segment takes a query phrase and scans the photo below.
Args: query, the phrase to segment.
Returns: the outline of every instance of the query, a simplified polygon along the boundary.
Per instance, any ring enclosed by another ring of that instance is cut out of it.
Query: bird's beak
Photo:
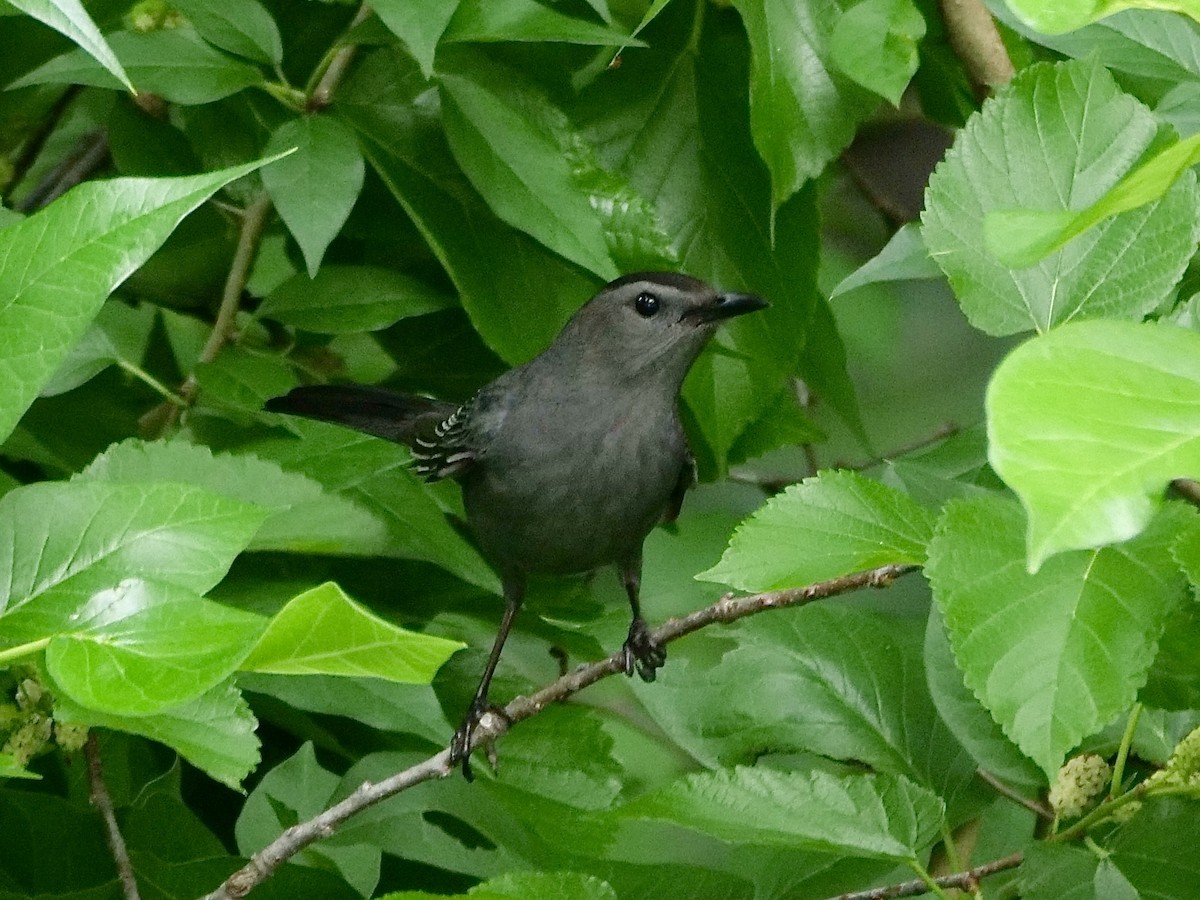
[[[763,309],[769,306],[766,300],[756,295],[745,293],[724,293],[718,295],[713,303],[696,308],[693,313],[698,322],[717,322],[730,318]]]

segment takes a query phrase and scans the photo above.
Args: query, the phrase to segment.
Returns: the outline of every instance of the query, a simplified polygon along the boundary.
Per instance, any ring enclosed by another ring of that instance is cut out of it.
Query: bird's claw
[[[499,716],[508,724],[508,718],[503,709],[489,704],[477,697],[472,703],[450,742],[448,763],[451,768],[460,765],[465,779],[469,782],[474,780],[474,773],[470,764],[470,758],[474,736],[476,731],[487,716],[493,715]],[[494,769],[496,764],[495,751],[489,738],[486,749],[489,761]]]
[[[622,648],[622,660],[625,674],[631,678],[635,671],[643,681],[651,682],[655,681],[657,669],[664,665],[667,655],[666,646],[653,640],[645,621],[636,617],[631,623],[627,638]]]

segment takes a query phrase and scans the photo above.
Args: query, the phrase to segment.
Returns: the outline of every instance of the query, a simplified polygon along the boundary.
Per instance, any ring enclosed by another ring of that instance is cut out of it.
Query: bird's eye
[[[655,295],[645,292],[638,295],[634,303],[634,307],[638,314],[646,318],[654,316],[660,310],[660,301]]]

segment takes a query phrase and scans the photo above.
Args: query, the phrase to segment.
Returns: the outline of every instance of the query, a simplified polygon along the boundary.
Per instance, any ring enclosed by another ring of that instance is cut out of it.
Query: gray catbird
[[[689,369],[722,320],[766,307],[766,301],[751,294],[719,293],[700,280],[674,273],[653,272],[628,275],[608,284],[573,316],[550,347],[532,360],[500,376],[463,405],[358,386],[304,386],[267,403],[268,410],[333,422],[412,447],[416,471],[430,480],[452,477],[461,482],[468,521],[482,551],[501,574],[505,604],[503,619],[474,699],[451,743],[451,762],[461,762],[468,778],[472,734],[488,705],[488,687],[525,592],[527,575],[579,573],[615,562],[631,604],[632,620],[623,650],[625,672],[651,682],[666,656],[665,648],[652,640],[639,608],[639,589],[643,540],[658,522],[675,518],[695,471],[677,409],[680,387]]]

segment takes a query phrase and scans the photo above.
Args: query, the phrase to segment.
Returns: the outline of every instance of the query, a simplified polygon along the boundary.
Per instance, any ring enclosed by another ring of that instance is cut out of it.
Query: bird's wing
[[[430,419],[422,423],[424,427],[416,433],[411,445],[415,463],[414,470],[430,481],[462,475],[476,462],[480,455],[471,438],[466,426],[471,404],[467,402],[436,422]]]

